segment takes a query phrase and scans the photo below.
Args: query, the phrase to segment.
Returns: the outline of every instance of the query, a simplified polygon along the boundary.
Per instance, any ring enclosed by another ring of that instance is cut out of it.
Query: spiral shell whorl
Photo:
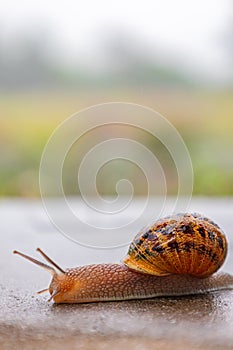
[[[131,244],[127,255],[123,261],[129,268],[149,274],[161,276],[172,274],[187,274],[202,278],[209,276],[218,270],[223,263],[225,259],[227,251],[227,243],[225,235],[218,225],[211,220],[196,213],[182,213],[163,218],[158,220],[152,225],[144,229],[138,233]]]

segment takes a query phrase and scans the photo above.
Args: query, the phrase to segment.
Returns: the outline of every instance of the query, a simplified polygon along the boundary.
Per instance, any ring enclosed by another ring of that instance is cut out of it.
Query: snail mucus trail
[[[49,288],[43,290],[38,293],[49,291],[50,295],[49,301],[53,299],[54,303],[80,303],[121,300],[142,299],[164,296],[178,296],[200,294],[223,289],[228,290],[233,289],[233,276],[229,274],[216,272],[224,262],[227,252],[227,243],[225,235],[218,225],[211,220],[197,213],[183,213],[166,217],[158,220],[152,225],[140,231],[131,243],[127,254],[122,263],[94,264],[64,270],[47,256],[41,249],[37,249],[49,264],[48,265],[17,251],[13,252],[48,270],[53,276]]]

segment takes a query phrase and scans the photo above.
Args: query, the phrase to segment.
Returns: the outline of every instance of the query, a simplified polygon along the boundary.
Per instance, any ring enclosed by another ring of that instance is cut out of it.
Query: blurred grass
[[[155,109],[168,119],[177,129],[182,136],[189,150],[193,162],[194,172],[194,194],[215,195],[233,195],[233,100],[231,91],[168,90],[159,88],[136,91],[84,91],[54,92],[10,94],[0,95],[0,147],[1,151],[0,164],[0,195],[25,196],[35,197],[39,195],[38,173],[40,160],[44,147],[53,130],[64,120],[69,116],[81,109],[97,103],[113,101],[135,102]],[[112,194],[110,188],[103,188],[99,191],[105,194]],[[171,178],[170,194],[173,194],[176,181],[172,182],[172,175]],[[138,194],[143,194],[144,189],[140,189],[140,177],[138,177]],[[156,144],[150,144],[156,155]],[[67,192],[72,193],[72,181]]]

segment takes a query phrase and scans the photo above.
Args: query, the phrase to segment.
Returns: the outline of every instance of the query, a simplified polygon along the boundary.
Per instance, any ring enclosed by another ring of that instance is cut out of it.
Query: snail
[[[168,216],[158,220],[152,225],[141,230],[135,237],[130,245],[128,252],[122,263],[108,263],[88,265],[64,270],[48,257],[41,249],[37,249],[50,265],[45,264],[17,251],[14,252],[49,271],[53,277],[49,288],[37,293],[48,291],[50,295],[49,301],[53,299],[54,303],[81,303],[118,300],[143,299],[164,296],[177,296],[199,294],[225,289],[233,289],[233,276],[226,273],[215,273],[224,262],[227,251],[227,243],[225,235],[218,225],[211,220],[196,213],[184,213]]]

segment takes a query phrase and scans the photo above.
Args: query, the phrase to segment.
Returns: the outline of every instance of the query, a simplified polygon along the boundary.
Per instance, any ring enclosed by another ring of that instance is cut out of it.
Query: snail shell
[[[159,276],[163,276],[171,274],[186,274],[195,276],[200,278],[209,276],[218,270],[223,263],[225,259],[227,251],[227,243],[225,235],[218,225],[211,220],[196,213],[179,214],[166,217],[157,221],[152,225],[139,232],[131,243],[127,256],[122,261],[130,268],[140,272]]]

